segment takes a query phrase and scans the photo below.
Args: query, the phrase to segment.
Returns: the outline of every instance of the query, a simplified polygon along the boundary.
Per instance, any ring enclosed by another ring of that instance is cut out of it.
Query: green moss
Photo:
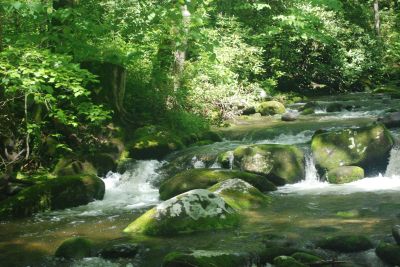
[[[266,115],[270,115],[281,114],[285,113],[286,110],[283,104],[277,101],[268,101],[266,102],[260,103],[256,110],[257,113],[260,113],[265,116]]]
[[[289,256],[278,256],[273,260],[274,266],[279,267],[306,267],[308,266],[298,261],[294,258]]]
[[[145,126],[147,127],[140,128],[136,130],[133,136],[133,140],[130,142],[129,149],[129,157],[136,159],[160,159],[167,155],[167,154],[180,149],[184,147],[181,137],[173,133],[161,128],[153,126]]]
[[[304,153],[298,147],[291,145],[284,145],[267,144],[263,145],[241,146],[234,150],[234,163],[242,169],[242,170],[252,172],[266,176],[269,180],[273,181],[276,185],[282,185],[288,183],[294,183],[304,179],[305,174],[304,167]]]
[[[212,192],[214,192],[224,199],[229,205],[238,210],[246,209],[250,209],[268,205],[272,199],[266,195],[262,193],[256,188],[247,183],[242,180],[238,179],[230,179],[219,183],[215,185],[208,189]]]
[[[316,245],[322,248],[345,253],[354,252],[364,251],[373,248],[373,244],[367,237],[360,235],[341,235],[339,236],[331,237],[318,241]]]
[[[366,168],[383,165],[386,167],[389,154],[394,143],[392,135],[388,131],[382,124],[372,124],[372,125],[356,129],[348,129],[332,132],[328,132],[316,134],[313,136],[311,146],[317,165],[320,169],[325,169],[330,170],[340,166],[347,166],[354,165]]]
[[[89,160],[97,171],[99,176],[103,176],[107,174],[110,171],[116,171],[117,167],[117,163],[114,157],[111,153],[97,153],[96,155],[92,155],[89,159]]]
[[[319,262],[323,260],[323,259],[315,255],[314,255],[307,253],[301,252],[297,252],[290,256],[299,262],[300,262],[304,264],[309,264]]]
[[[310,115],[315,113],[315,110],[312,108],[306,108],[308,109],[304,109],[301,113],[301,115]]]
[[[163,261],[162,267],[194,267],[192,266],[201,267],[207,267],[216,266],[221,267],[244,266],[248,266],[251,260],[244,254],[226,251],[195,251],[191,253],[173,252],[166,255]]]
[[[376,251],[377,256],[385,262],[391,265],[396,266],[400,265],[400,247],[399,245],[389,244],[382,242],[381,242],[376,249],[375,253]]]
[[[102,199],[104,195],[105,186],[103,181],[96,176],[88,175],[82,175],[78,176],[68,176],[60,177],[42,182],[23,190],[15,196],[9,198],[4,201],[0,202],[0,215],[5,216],[24,217],[29,216],[35,213],[49,210],[64,209],[86,204],[96,199]]]
[[[238,178],[244,180],[263,192],[272,191],[276,190],[276,187],[264,177],[254,174],[239,171],[215,169],[192,169],[177,174],[161,184],[159,189],[160,195],[160,199],[165,200],[177,195],[193,189],[205,189],[219,182],[229,179]]]
[[[92,254],[92,243],[88,240],[84,238],[80,237],[74,237],[76,238],[71,238],[64,241],[58,248],[55,253],[55,256],[67,259],[81,259],[86,257],[90,257]]]
[[[167,236],[179,234],[183,234],[201,231],[214,230],[236,227],[239,223],[240,218],[233,208],[224,202],[224,200],[209,191],[208,190],[193,190],[162,203],[150,210],[130,224],[124,231],[126,233],[140,233],[153,236]]]
[[[222,167],[228,169],[232,167],[234,167],[230,165],[233,164],[233,160],[234,154],[233,156],[233,151],[227,151],[218,155],[217,160],[218,163],[221,164]]]
[[[329,182],[330,183],[337,184],[341,184],[348,183],[359,180],[364,178],[364,170],[361,168],[357,166],[341,166],[343,167],[338,167],[328,171],[325,176],[325,177]]]
[[[66,158],[61,158],[57,163],[53,172],[55,176],[70,176],[84,174],[93,175],[97,175],[97,171],[96,169],[91,163],[87,162],[82,162],[74,159]]]

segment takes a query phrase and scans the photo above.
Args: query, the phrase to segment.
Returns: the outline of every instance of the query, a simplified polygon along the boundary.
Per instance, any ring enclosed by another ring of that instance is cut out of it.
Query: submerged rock
[[[314,134],[311,145],[312,150],[316,163],[317,168],[325,170],[330,170],[342,166],[358,166],[362,167],[367,171],[384,171],[386,168],[390,151],[394,144],[394,139],[388,130],[381,124],[373,124],[368,126],[355,129],[346,129],[338,131],[322,132]]]
[[[80,237],[76,237],[65,240],[59,247],[58,247],[55,253],[55,256],[58,257],[68,259],[81,259],[83,258],[92,256],[93,252],[93,247],[92,242],[87,239]]]
[[[262,193],[256,188],[250,184],[240,179],[230,179],[219,183],[209,188],[210,191],[215,193],[221,197],[231,206],[239,210],[242,209],[256,208],[262,206],[268,205],[270,201],[269,197]]]
[[[245,172],[220,169],[191,169],[186,171],[179,173],[162,183],[159,189],[160,195],[160,199],[165,200],[182,193],[194,189],[205,189],[219,182],[229,179],[237,178],[245,181],[256,187],[258,189],[263,192],[272,191],[276,190],[275,186],[263,176]]]
[[[343,167],[339,167],[329,170],[325,175],[325,179],[330,183],[337,184],[341,184],[348,183],[359,180],[364,178],[364,170],[361,168],[357,166],[341,166]]]
[[[285,113],[286,110],[284,105],[281,103],[277,101],[266,101],[268,102],[264,102],[260,103],[256,110],[259,113],[264,116],[269,115],[281,114]]]
[[[109,259],[126,258],[134,258],[137,254],[139,250],[139,245],[135,244],[113,244],[115,245],[110,245],[100,250],[98,254],[103,258]]]
[[[340,103],[332,103],[328,105],[326,111],[329,112],[339,112],[343,110],[344,109],[345,109],[344,105]]]
[[[59,177],[42,182],[23,190],[16,195],[0,202],[0,216],[26,217],[38,212],[69,208],[84,205],[94,200],[103,198],[105,191],[105,186],[103,181],[96,176],[90,175],[80,175],[78,176],[69,176]]]
[[[172,252],[165,256],[162,266],[165,267],[209,267],[213,266],[224,267],[244,267],[251,266],[252,260],[248,254],[228,251],[213,251],[198,250],[186,253],[180,252]]]
[[[315,113],[315,110],[312,108],[306,108],[308,109],[304,109],[301,113],[301,115],[310,115]]]
[[[277,185],[283,185],[287,183],[295,183],[304,179],[305,175],[304,164],[304,153],[298,147],[291,145],[262,144],[264,145],[240,146],[234,150],[234,163],[242,170],[266,176],[270,180]]]
[[[376,255],[385,262],[393,266],[399,266],[400,264],[400,246],[398,245],[381,242],[378,246],[375,251]]]
[[[321,240],[317,242],[317,246],[322,248],[344,253],[364,251],[373,248],[373,244],[367,237],[360,235],[341,235],[339,236],[331,237]]]
[[[234,209],[216,194],[204,189],[197,189],[182,194],[163,202],[145,213],[123,230],[127,233],[140,233],[157,236],[164,236],[210,230],[229,228],[237,226],[239,222],[239,216]]]

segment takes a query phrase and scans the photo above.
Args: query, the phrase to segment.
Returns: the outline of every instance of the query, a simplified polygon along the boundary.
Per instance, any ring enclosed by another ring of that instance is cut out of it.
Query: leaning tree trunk
[[[374,0],[373,8],[374,10],[374,25],[376,33],[379,38],[380,35],[380,29],[381,25],[380,20],[379,0]]]

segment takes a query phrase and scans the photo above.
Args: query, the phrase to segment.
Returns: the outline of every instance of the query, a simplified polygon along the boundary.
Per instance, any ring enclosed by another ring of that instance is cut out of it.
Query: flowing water
[[[370,177],[352,183],[341,185],[333,185],[323,181],[316,170],[313,157],[308,151],[311,138],[315,130],[322,128],[327,129],[336,129],[364,125],[376,119],[383,112],[382,105],[399,108],[397,101],[391,102],[385,97],[371,99],[362,95],[356,94],[333,100],[360,106],[357,110],[332,113],[326,113],[326,105],[333,101],[329,98],[320,99],[321,107],[317,114],[301,117],[294,123],[283,123],[278,119],[259,118],[236,121],[234,126],[222,131],[226,141],[200,147],[194,147],[169,155],[164,162],[154,161],[137,161],[125,174],[109,173],[103,178],[106,185],[106,193],[104,199],[76,208],[39,214],[31,218],[0,221],[0,266],[152,266],[160,266],[163,256],[173,250],[201,249],[206,250],[215,249],[246,250],[250,251],[257,248],[268,235],[277,234],[283,239],[292,241],[305,248],[312,248],[314,240],[338,233],[359,233],[369,236],[375,244],[388,238],[392,224],[400,224],[400,149],[396,146],[392,151],[386,172],[376,177]],[[297,184],[284,186],[272,194],[272,202],[270,206],[254,211],[248,211],[243,215],[247,218],[237,230],[200,233],[191,235],[166,238],[153,238],[141,236],[126,236],[121,232],[127,225],[151,207],[159,203],[157,186],[166,176],[188,168],[217,168],[216,157],[219,153],[232,150],[238,146],[253,143],[296,144],[306,150],[306,179]],[[85,236],[98,245],[111,240],[131,241],[140,243],[147,248],[133,260],[124,260],[108,261],[95,257],[73,262],[60,262],[52,257],[56,248],[67,238],[72,236]],[[374,250],[361,253],[345,254],[331,254],[326,256],[355,262],[360,266],[380,267],[385,266],[375,255]],[[400,136],[400,129],[393,129],[393,135]]]

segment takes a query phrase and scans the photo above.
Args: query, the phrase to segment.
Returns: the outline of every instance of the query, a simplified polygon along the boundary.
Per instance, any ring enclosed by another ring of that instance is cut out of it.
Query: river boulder
[[[81,259],[83,258],[92,256],[93,252],[93,245],[91,241],[85,238],[79,237],[74,237],[64,241],[57,249],[54,256],[66,259]]]
[[[342,166],[330,170],[325,174],[325,178],[329,183],[336,184],[341,184],[348,183],[359,180],[364,178],[364,170],[361,168],[357,166]]]
[[[282,121],[288,121],[286,122],[295,121],[298,119],[299,114],[294,112],[288,112],[284,114],[283,114],[281,118]]]
[[[396,225],[392,227],[392,233],[393,237],[398,245],[400,245],[400,225]]]
[[[400,112],[392,112],[394,113],[390,113],[380,118],[378,118],[378,121],[384,124],[386,127],[391,128],[400,127]]]
[[[272,191],[276,190],[276,186],[272,184],[269,180],[262,176],[255,174],[235,170],[215,169],[190,169],[177,174],[162,183],[159,189],[160,195],[160,199],[165,200],[193,189],[205,189],[218,183],[225,180],[237,178],[246,181],[258,189],[263,192]]]
[[[295,146],[291,145],[261,144],[263,145],[241,146],[234,150],[234,159],[235,165],[243,171],[251,172],[265,176],[276,185],[283,185],[287,183],[295,183],[304,179],[305,175],[304,162],[304,154],[302,150]]]
[[[376,249],[375,252],[378,257],[385,262],[393,266],[399,266],[400,264],[400,246],[398,245],[381,242]]]
[[[4,216],[23,217],[30,216],[35,213],[51,210],[65,209],[87,204],[94,200],[99,200],[103,198],[105,191],[105,186],[103,181],[95,175],[78,175],[76,176],[65,176],[47,180],[27,188],[18,193],[18,194],[0,202],[0,217]]]
[[[129,225],[124,231],[126,233],[140,233],[153,236],[167,236],[201,231],[221,229],[236,227],[239,223],[239,216],[236,211],[219,196],[216,194],[204,189],[195,189],[177,196],[161,203],[144,214]]]
[[[95,167],[89,162],[85,161],[80,161],[75,159],[69,158],[63,158],[59,159],[53,171],[54,175],[59,176],[69,176],[86,174],[91,175],[97,175],[97,171]]]
[[[375,123],[368,126],[359,128],[350,128],[337,131],[330,131],[326,132],[320,131],[316,132],[312,138],[311,146],[314,157],[316,161],[316,166],[321,170],[330,170],[342,166],[358,166],[363,168],[367,172],[383,172],[386,168],[391,149],[394,144],[394,139],[390,133],[383,124],[377,124]]]
[[[285,113],[286,110],[284,105],[281,103],[277,101],[266,101],[268,102],[264,102],[260,103],[256,110],[259,113],[264,116],[271,115],[281,114]]]
[[[270,202],[270,198],[266,195],[261,192],[256,188],[250,184],[240,179],[230,179],[221,182],[209,188],[210,191],[215,193],[224,199],[229,205],[238,210],[255,208],[268,205]]]
[[[317,242],[317,246],[326,249],[339,252],[347,253],[363,251],[373,248],[372,242],[366,237],[362,235],[338,235],[340,236],[329,237],[321,240]]]

